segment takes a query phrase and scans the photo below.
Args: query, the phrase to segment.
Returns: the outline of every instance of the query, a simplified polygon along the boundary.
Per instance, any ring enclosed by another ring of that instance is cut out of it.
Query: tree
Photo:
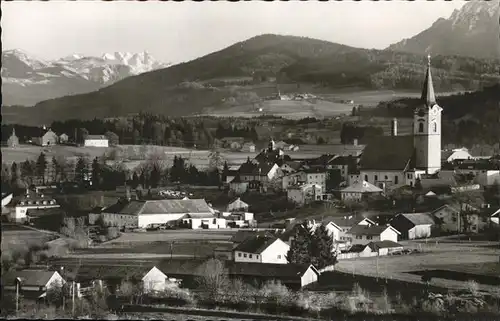
[[[222,169],[223,165],[224,167],[225,160],[219,151],[213,150],[209,153],[209,168],[212,169],[216,168],[218,169]]]
[[[33,161],[27,160],[21,164],[19,179],[20,178],[22,177],[23,181],[29,186],[33,184],[35,175],[36,173],[36,165]]]
[[[320,135],[317,139],[317,144],[320,145],[324,144],[326,143],[325,139],[321,136]]]
[[[287,254],[287,259],[289,263],[299,264],[304,265],[308,265],[312,263],[311,256],[311,248],[312,242],[311,235],[308,228],[305,224],[300,224],[295,227],[295,232],[293,240],[291,241],[291,245],[289,250]]]
[[[326,187],[327,191],[330,191],[338,187],[339,185],[343,180],[340,170],[337,169],[333,169],[328,171],[326,181]]]
[[[2,190],[4,190],[8,189],[11,185],[12,180],[11,171],[8,165],[4,163],[2,163],[2,170],[1,174],[2,184]]]
[[[85,128],[79,128],[78,131],[78,136],[76,142],[78,144],[83,144],[85,140],[89,134],[88,130]]]
[[[108,140],[110,146],[115,146],[119,144],[119,136],[113,132],[111,131],[107,131],[105,134],[105,135]]]
[[[92,185],[96,190],[101,184],[101,171],[102,173],[101,167],[101,163],[100,165],[99,160],[97,157],[93,159],[92,166],[91,177],[92,181]]]
[[[25,185],[21,179],[22,175],[21,174],[21,168],[16,164],[18,163],[14,162],[13,163],[11,167],[11,186],[16,189],[26,188],[25,187]]]
[[[219,295],[228,283],[228,279],[227,272],[225,266],[223,262],[217,259],[210,259],[205,262],[198,268],[198,272],[199,278],[197,278],[197,283],[200,288],[205,291],[211,300],[217,301],[219,296]]]
[[[224,184],[227,180],[227,178],[229,174],[229,168],[226,160],[224,163],[224,164],[222,172],[222,181]]]
[[[80,156],[77,160],[77,162],[75,166],[75,181],[78,183],[83,183],[88,177],[88,173],[87,160],[82,156]]]
[[[41,152],[37,160],[36,165],[36,173],[39,178],[41,178],[42,184],[45,184],[45,175],[47,167],[47,161],[44,153],[42,152]]]
[[[58,182],[61,177],[61,175],[63,171],[62,167],[55,156],[53,156],[52,159],[51,163],[53,176],[53,182]]]
[[[312,258],[313,264],[316,268],[321,269],[325,267],[333,265],[337,263],[337,258],[335,252],[332,252],[334,244],[333,238],[329,231],[326,229],[325,225],[321,224],[316,229],[313,235],[312,240],[312,252],[313,256]]]

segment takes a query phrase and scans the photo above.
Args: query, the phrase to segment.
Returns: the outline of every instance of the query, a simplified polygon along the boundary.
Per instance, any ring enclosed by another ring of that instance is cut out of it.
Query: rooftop
[[[379,235],[387,229],[390,228],[395,230],[393,227],[385,225],[379,226],[375,225],[371,226],[361,225],[355,225],[347,232],[348,234],[359,235],[377,236]]]
[[[361,169],[393,170],[403,170],[413,165],[412,162],[415,154],[414,149],[413,136],[380,136],[372,139],[364,150],[360,162]]]
[[[115,213],[127,215],[156,214],[187,214],[208,213],[212,214],[212,210],[204,199],[163,199],[161,200],[149,200],[143,201],[137,200],[133,200],[129,202],[121,201],[103,210],[107,213]]]
[[[257,234],[257,235],[247,238],[233,250],[242,252],[260,254],[265,250],[273,243],[278,239],[273,236],[267,235],[263,235]]]
[[[41,270],[36,270],[35,269],[31,270],[11,271],[2,275],[2,285],[11,284],[15,284],[15,279],[20,278],[22,283],[20,284],[27,286],[45,286],[56,272],[55,271]]]
[[[435,223],[430,214],[431,213],[403,213],[399,215],[401,215],[411,222],[414,226],[421,225],[432,225]]]
[[[341,192],[348,193],[346,192],[355,193],[378,193],[383,192],[383,190],[372,184],[368,182],[363,180],[364,181],[355,181],[354,183],[347,187],[341,190]]]

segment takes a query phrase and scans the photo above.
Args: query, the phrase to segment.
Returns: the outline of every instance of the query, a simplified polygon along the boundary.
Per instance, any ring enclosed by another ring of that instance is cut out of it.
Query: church
[[[432,79],[430,61],[430,55],[421,96],[422,104],[414,111],[413,122],[413,134],[408,136],[397,136],[397,119],[392,120],[391,136],[375,137],[366,147],[360,159],[360,178],[383,189],[404,186],[415,186],[417,179],[426,174],[432,175],[440,171],[441,167],[441,120],[442,108],[437,104]]]

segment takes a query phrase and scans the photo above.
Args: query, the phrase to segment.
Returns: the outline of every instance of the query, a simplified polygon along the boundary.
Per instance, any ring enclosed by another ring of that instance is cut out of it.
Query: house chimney
[[[395,119],[394,117],[391,123],[391,136],[397,136],[398,125],[396,117]]]

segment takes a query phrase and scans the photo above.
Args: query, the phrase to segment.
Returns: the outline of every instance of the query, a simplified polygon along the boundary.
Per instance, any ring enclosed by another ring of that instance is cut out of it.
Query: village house
[[[24,194],[19,196],[13,197],[11,201],[6,205],[6,208],[9,208],[10,216],[10,220],[17,222],[25,222],[27,219],[27,214],[28,210],[37,209],[57,208],[61,206],[57,203],[55,199],[47,195],[36,193],[32,191],[28,190]]]
[[[355,225],[345,234],[351,244],[366,244],[370,242],[379,241],[387,241],[398,242],[398,236],[402,234],[392,226],[379,226]]]
[[[320,185],[312,184],[302,184],[288,187],[287,192],[287,198],[291,201],[295,203],[299,206],[303,206],[310,203],[315,201],[319,201],[323,200],[325,195],[324,196],[322,188]]]
[[[164,273],[155,266],[154,266],[141,278],[144,293],[157,292],[162,292],[169,288],[177,288],[178,284],[175,279],[168,278]]]
[[[238,173],[230,182],[229,185],[229,190],[236,195],[240,195],[245,193],[249,188],[250,181],[243,181]]]
[[[42,135],[38,137],[33,137],[32,140],[33,143],[40,146],[48,146],[57,145],[57,143],[59,139],[58,135],[56,134],[49,128],[47,131],[43,130],[44,131]]]
[[[285,191],[291,186],[302,184],[317,185],[321,187],[323,193],[326,193],[326,182],[327,174],[325,170],[320,168],[310,168],[308,169],[303,169],[297,172],[287,175],[282,178],[282,187]]]
[[[103,209],[100,215],[106,225],[111,226],[134,228],[132,227],[145,228],[157,224],[161,224],[178,221],[184,218],[192,221],[194,219],[196,224],[201,218],[201,216],[207,216],[207,219],[214,218],[215,211],[202,199],[189,199],[185,200],[177,199],[164,199],[160,200],[142,200],[120,201],[113,205]],[[192,218],[185,216],[192,215]]]
[[[403,246],[400,244],[392,241],[386,240],[385,241],[381,241],[371,242],[367,244],[364,250],[365,254],[369,251],[371,253],[377,253],[378,256],[382,256],[387,255],[390,253],[398,252],[403,250]]]
[[[60,144],[64,144],[68,143],[69,139],[69,136],[67,134],[63,133],[64,134],[59,135],[59,142]]]
[[[441,232],[450,233],[456,233],[461,231],[461,225],[462,227],[461,221],[462,219],[460,215],[460,209],[448,204],[446,204],[436,209],[430,213],[434,219],[435,225]]]
[[[233,255],[235,262],[271,263],[276,264],[287,264],[288,262],[286,256],[290,248],[290,246],[278,238],[259,234],[246,239],[234,248]]]
[[[345,188],[340,190],[341,198],[344,201],[361,201],[365,197],[371,195],[379,195],[383,193],[383,190],[372,184],[366,181],[357,181]]]
[[[226,180],[224,183],[228,184],[237,176],[239,168],[239,166],[229,166],[226,175]]]
[[[242,201],[240,197],[238,197],[228,204],[227,209],[228,212],[239,211],[243,211],[247,212],[249,208],[249,204],[248,204],[243,201]]]
[[[339,241],[347,241],[350,237],[347,236],[347,232],[353,227],[357,225],[370,227],[371,226],[375,226],[376,224],[375,222],[367,218],[362,217],[348,216],[341,217],[335,217],[329,218],[324,222],[331,222],[335,224],[335,225],[339,227]]]
[[[84,140],[84,146],[87,147],[109,147],[109,142],[107,137],[103,135],[87,135]]]
[[[247,142],[243,144],[241,148],[241,151],[244,152],[254,153],[256,150],[256,145],[254,143],[250,142]]]
[[[14,148],[18,147],[19,145],[19,139],[16,135],[15,132],[15,128],[13,128],[11,136],[8,138],[7,143],[7,147]]]
[[[395,216],[390,222],[391,226],[400,232],[402,239],[415,239],[426,238],[431,236],[431,228],[435,223],[430,213],[402,213]]]
[[[257,181],[262,183],[266,183],[277,177],[279,166],[275,163],[263,163],[255,164],[251,162],[246,162],[241,165],[239,169],[239,173],[240,179],[244,182]]]
[[[29,270],[25,270],[9,271],[2,275],[2,286],[4,291],[13,292],[15,293],[18,289],[20,295],[27,298],[36,299],[40,299],[46,297],[48,289],[49,290],[56,287],[60,287],[66,283],[66,282],[58,272],[54,271],[40,270],[31,269]]]
[[[423,174],[433,174],[441,170],[441,118],[442,108],[437,104],[431,75],[430,56],[421,97],[423,106],[415,109],[413,121],[413,135],[407,136],[398,136],[396,118],[392,122],[391,136],[384,136],[373,138],[365,149],[360,160],[360,166],[361,178],[383,189],[403,186],[404,185],[415,186],[416,180]]]

